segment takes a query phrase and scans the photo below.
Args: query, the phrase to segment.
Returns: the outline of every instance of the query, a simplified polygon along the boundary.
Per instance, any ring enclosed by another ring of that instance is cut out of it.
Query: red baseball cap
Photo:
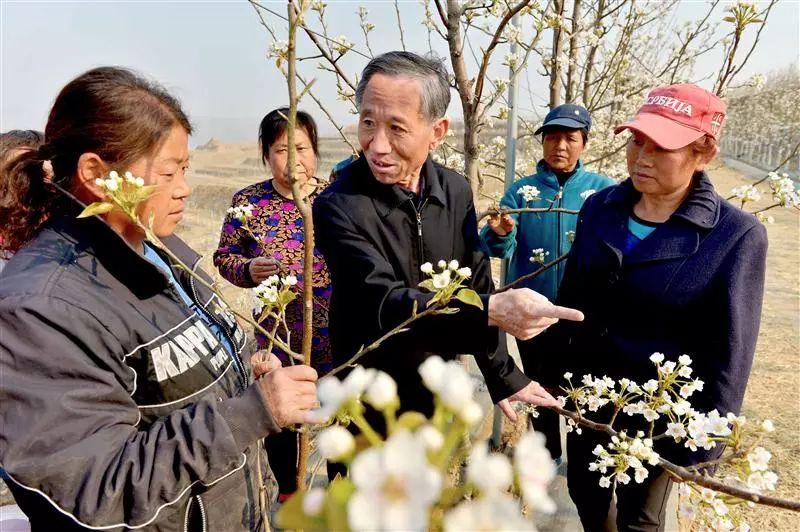
[[[658,87],[650,91],[645,102],[640,108],[633,119],[616,127],[613,132],[617,134],[626,129],[641,132],[663,148],[670,150],[682,148],[706,135],[718,139],[725,119],[726,105],[719,97],[693,84],[678,84]]]

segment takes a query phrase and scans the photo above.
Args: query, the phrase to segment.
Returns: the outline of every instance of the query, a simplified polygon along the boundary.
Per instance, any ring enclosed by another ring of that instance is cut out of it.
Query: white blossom
[[[356,490],[348,502],[348,522],[353,531],[395,530],[427,530],[429,509],[439,497],[443,483],[441,473],[428,462],[424,443],[403,429],[394,433],[382,447],[371,447],[358,454],[353,461],[350,470],[350,477]]]
[[[325,496],[325,490],[319,487],[315,487],[308,490],[303,496],[302,504],[303,514],[314,517],[320,515],[324,506]]]
[[[520,439],[515,447],[513,461],[519,479],[520,487],[524,501],[535,510],[546,513],[553,513],[556,509],[556,503],[548,496],[547,487],[556,475],[556,466],[545,445],[545,438],[540,432],[528,431]]]
[[[322,430],[317,437],[317,446],[321,456],[326,459],[335,462],[340,461],[352,454],[355,449],[355,440],[352,434],[346,429],[339,425],[333,425]]]
[[[386,373],[382,371],[377,371],[372,381],[368,386],[364,398],[368,403],[377,409],[381,410],[397,402],[398,400],[397,389],[397,385],[394,379]]]
[[[474,445],[470,454],[467,467],[467,479],[474,484],[485,494],[491,494],[504,491],[511,485],[513,478],[511,463],[505,455],[498,453],[489,453],[488,444],[484,441]]]
[[[529,202],[534,201],[540,198],[540,192],[536,186],[530,185],[525,185],[518,188],[517,193],[523,198],[525,202]]]

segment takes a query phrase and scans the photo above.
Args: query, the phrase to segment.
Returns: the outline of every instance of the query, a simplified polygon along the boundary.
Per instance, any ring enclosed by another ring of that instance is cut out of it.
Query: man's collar
[[[703,229],[713,228],[719,220],[719,198],[714,189],[713,185],[705,172],[697,172],[693,178],[693,185],[689,195],[671,216],[683,219]],[[634,187],[630,178],[612,188],[604,203],[628,206],[632,207],[641,195]]]
[[[396,184],[392,185],[386,185],[379,182],[373,175],[365,156],[361,158],[353,164],[360,165],[357,171],[363,176],[373,194],[371,194],[376,203],[379,214],[384,217],[405,202],[411,200],[407,190]],[[444,206],[446,205],[445,196],[441,182],[441,175],[429,155],[420,171],[423,188],[422,196],[430,199]]]

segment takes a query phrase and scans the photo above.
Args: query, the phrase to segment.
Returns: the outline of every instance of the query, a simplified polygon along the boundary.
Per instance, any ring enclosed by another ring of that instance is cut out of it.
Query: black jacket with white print
[[[9,487],[35,530],[113,530],[139,528],[163,531],[194,530],[261,530],[256,463],[261,463],[270,501],[276,490],[264,455],[257,461],[256,440],[279,430],[253,380],[249,362],[253,344],[215,295],[178,268],[173,268],[178,282],[218,327],[236,352],[231,356],[206,322],[185,304],[162,271],[137,253],[102,221],[95,219],[77,220],[71,217],[55,220],[9,262],[0,279],[0,462],[10,478]],[[186,264],[196,268],[200,257],[176,236],[164,241]]]

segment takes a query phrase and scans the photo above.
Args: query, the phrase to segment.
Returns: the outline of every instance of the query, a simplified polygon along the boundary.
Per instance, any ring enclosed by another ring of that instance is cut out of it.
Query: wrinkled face
[[[584,150],[585,145],[581,131],[573,129],[556,129],[543,132],[543,157],[545,161],[552,170],[556,172],[570,172],[574,170],[580,157]]]
[[[421,113],[421,88],[419,80],[375,74],[370,78],[362,98],[358,128],[359,143],[375,178],[383,184],[398,184],[407,188],[416,179],[429,153],[446,134],[449,123],[448,119],[442,118],[430,121]]]
[[[312,146],[311,140],[305,128],[299,126],[295,131],[296,161],[296,176],[301,186],[316,175],[317,159]],[[273,178],[286,188],[290,188],[288,165],[288,136],[285,132],[269,146],[268,161]]]
[[[710,159],[696,153],[690,145],[676,150],[666,150],[655,143],[652,139],[640,132],[633,131],[627,145],[627,163],[629,174],[636,190],[644,194],[659,195],[669,195],[688,190],[695,172],[702,170]]]
[[[185,201],[192,192],[185,175],[189,161],[188,138],[187,132],[181,126],[175,126],[166,139],[156,150],[154,154],[139,159],[126,169],[133,174],[144,179],[147,185],[157,186],[155,193],[139,205],[141,218],[146,225],[152,212],[153,218],[153,229],[156,236],[163,237],[171,235],[182,218]]]

